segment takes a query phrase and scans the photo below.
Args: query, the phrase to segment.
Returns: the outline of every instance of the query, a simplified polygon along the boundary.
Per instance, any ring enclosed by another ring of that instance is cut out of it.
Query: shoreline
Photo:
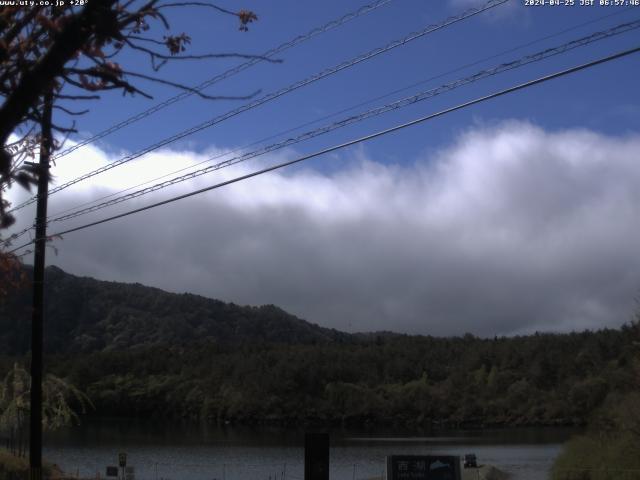
[[[299,418],[271,418],[267,417],[247,419],[230,418],[220,419],[208,419],[161,415],[137,416],[105,415],[94,415],[88,414],[80,417],[81,421],[91,423],[114,422],[154,423],[159,420],[178,425],[193,425],[224,428],[269,428],[286,430],[302,428],[315,430],[319,429],[342,430],[391,430],[423,432],[503,430],[524,429],[568,429],[581,431],[586,427],[587,423],[580,421],[561,420],[548,422],[493,422],[419,421],[407,419],[397,420],[387,418],[374,420],[352,418],[339,420],[335,419],[324,419],[315,417]]]

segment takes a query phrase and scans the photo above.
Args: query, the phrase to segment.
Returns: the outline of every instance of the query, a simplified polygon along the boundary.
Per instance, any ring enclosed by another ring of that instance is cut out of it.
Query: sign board
[[[387,457],[387,480],[461,480],[460,463],[460,456],[434,455],[421,456],[419,455],[393,455]]]
[[[118,455],[119,461],[119,466],[124,468],[126,466],[127,458],[127,454],[125,453],[119,453],[119,457]]]
[[[109,477],[117,477],[118,475],[118,467],[116,466],[107,466],[106,469],[106,476]]]

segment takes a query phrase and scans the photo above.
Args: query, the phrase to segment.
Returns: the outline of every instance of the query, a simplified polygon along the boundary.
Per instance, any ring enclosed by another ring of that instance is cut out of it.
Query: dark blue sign
[[[461,480],[460,465],[460,456],[432,455],[424,456],[414,455],[395,455],[387,457],[387,480]]]
[[[118,475],[118,467],[114,466],[107,466],[106,469],[106,476],[111,477],[117,477]]]

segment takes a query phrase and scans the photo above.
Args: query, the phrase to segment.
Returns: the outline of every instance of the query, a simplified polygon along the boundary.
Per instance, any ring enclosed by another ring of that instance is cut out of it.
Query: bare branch
[[[132,48],[146,53],[159,59],[166,60],[199,60],[217,58],[232,58],[253,59],[257,59],[273,63],[282,63],[282,59],[275,59],[259,55],[232,53],[224,53],[193,55],[166,55],[138,45],[127,39],[126,42]]]
[[[155,5],[159,0],[150,0],[149,2],[134,12],[126,15],[122,18],[119,17],[118,26],[121,31],[130,26],[131,23],[139,23],[145,16],[150,14],[154,9]]]
[[[173,3],[170,3],[159,5],[155,8],[158,10],[162,8],[183,7],[199,7],[210,8],[219,12],[222,13],[234,16],[238,16],[238,13],[225,9],[214,4],[207,3],[201,2],[177,2]]]
[[[0,108],[0,143],[4,143],[12,131],[15,125],[21,121],[31,105],[35,104],[42,92],[62,70],[64,66],[78,51],[78,44],[83,45],[87,43],[93,34],[92,29],[87,29],[85,25],[91,25],[102,12],[108,11],[117,0],[103,0],[99,2],[88,2],[84,8],[77,14],[72,15],[61,32],[56,36],[56,40],[38,62],[37,62],[20,77],[20,82]]]
[[[150,81],[170,86],[194,93],[202,98],[210,100],[245,100],[253,98],[262,91],[258,90],[247,96],[211,96],[203,93],[199,90],[195,88],[182,84],[135,72],[123,71],[124,74]]]
[[[162,67],[168,63],[168,60],[165,60],[167,59],[160,61],[161,62],[156,65],[156,61],[155,57],[151,56],[151,60],[152,68],[155,72],[158,72]]]
[[[149,15],[150,17],[155,18],[159,18],[161,22],[162,22],[166,30],[170,30],[170,26],[168,21],[164,15],[164,14],[160,12],[157,8],[155,8],[152,14]]]
[[[58,150],[64,148],[64,146],[69,139],[71,134],[71,132],[68,132],[61,141],[58,142],[56,150]],[[52,161],[54,165],[56,164],[55,159],[54,157],[52,160]]]
[[[74,80],[65,75],[65,79],[71,84],[87,90],[93,89],[100,90],[122,89],[124,93],[138,93],[150,99],[153,97],[122,79],[116,73],[106,70],[102,70],[95,68],[81,69],[73,68],[65,69],[67,72],[79,75],[80,83]],[[102,79],[100,83],[94,84],[87,80],[82,79],[86,75]]]
[[[258,19],[254,12],[243,10],[234,12],[204,0],[187,1],[173,0],[95,0],[76,8],[68,2],[55,10],[40,7],[0,9],[0,230],[13,221],[4,206],[8,203],[2,197],[4,184],[8,182],[23,182],[29,173],[20,162],[31,153],[29,145],[21,150],[18,142],[6,145],[10,134],[28,130],[21,140],[28,137],[42,117],[42,99],[45,92],[52,91],[55,101],[64,103],[52,107],[71,116],[86,114],[87,110],[71,108],[65,101],[100,99],[99,90],[121,90],[125,95],[138,93],[147,98],[153,97],[132,84],[129,77],[166,85],[195,94],[204,99],[219,100],[250,99],[260,92],[245,96],[213,96],[205,94],[187,85],[155,77],[135,72],[123,72],[124,68],[110,60],[127,48],[149,55],[152,69],[157,71],[173,59],[179,61],[235,58],[278,63],[282,61],[255,55],[232,53],[183,54],[191,39],[184,33],[175,35],[169,31],[168,12],[176,8],[203,8],[239,18],[241,30],[247,30],[247,24]],[[140,34],[160,22],[169,32],[165,36]],[[76,131],[75,124],[70,127],[58,125],[52,126],[56,131],[68,134]]]
[[[3,42],[7,49],[9,46],[18,35],[22,29],[30,23],[37,15],[40,12],[41,8],[39,6],[32,9],[21,18],[20,21],[16,22],[11,29],[9,29],[2,39]],[[4,58],[3,51],[0,49],[0,59]]]
[[[156,44],[162,46],[166,46],[166,42],[150,38],[147,38],[134,35],[129,35],[128,34],[127,39],[132,40],[144,41]]]
[[[52,125],[52,129],[53,129],[61,133],[78,133],[78,131],[75,127],[75,122],[73,122],[72,127],[61,127],[57,125],[53,124]]]
[[[63,111],[69,115],[78,116],[83,115],[89,112],[89,110],[87,109],[80,111],[73,111],[59,105],[54,105],[53,108],[59,110]]]
[[[13,142],[5,144],[5,148],[8,149],[16,148],[24,143],[26,138],[29,137],[34,130],[36,125],[32,125],[30,129],[19,139]]]
[[[99,95],[75,95],[61,94],[57,94],[56,97],[57,99],[76,100],[97,100],[101,98]]]

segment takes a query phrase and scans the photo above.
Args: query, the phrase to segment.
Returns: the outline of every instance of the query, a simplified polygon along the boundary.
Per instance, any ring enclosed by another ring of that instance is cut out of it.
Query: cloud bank
[[[274,303],[310,321],[348,331],[388,330],[439,335],[470,332],[484,336],[618,326],[630,320],[640,286],[640,161],[640,136],[607,137],[585,130],[547,131],[525,122],[508,122],[497,126],[472,128],[447,149],[407,166],[381,164],[364,151],[338,171],[328,173],[306,168],[272,173],[133,217],[70,235],[57,243],[60,253],[49,261],[73,273],[106,279],[144,283],[175,291],[188,291],[242,304]],[[149,169],[158,174],[205,158],[188,152],[163,152],[94,180],[101,184],[68,190],[51,198],[56,211],[150,176]],[[98,165],[109,157],[96,148],[83,150],[83,162]],[[215,182],[206,177],[154,198],[159,199]],[[61,161],[57,171],[60,180],[78,174],[78,163]],[[250,171],[245,165],[217,178]],[[151,200],[143,197],[125,208],[144,205]]]

